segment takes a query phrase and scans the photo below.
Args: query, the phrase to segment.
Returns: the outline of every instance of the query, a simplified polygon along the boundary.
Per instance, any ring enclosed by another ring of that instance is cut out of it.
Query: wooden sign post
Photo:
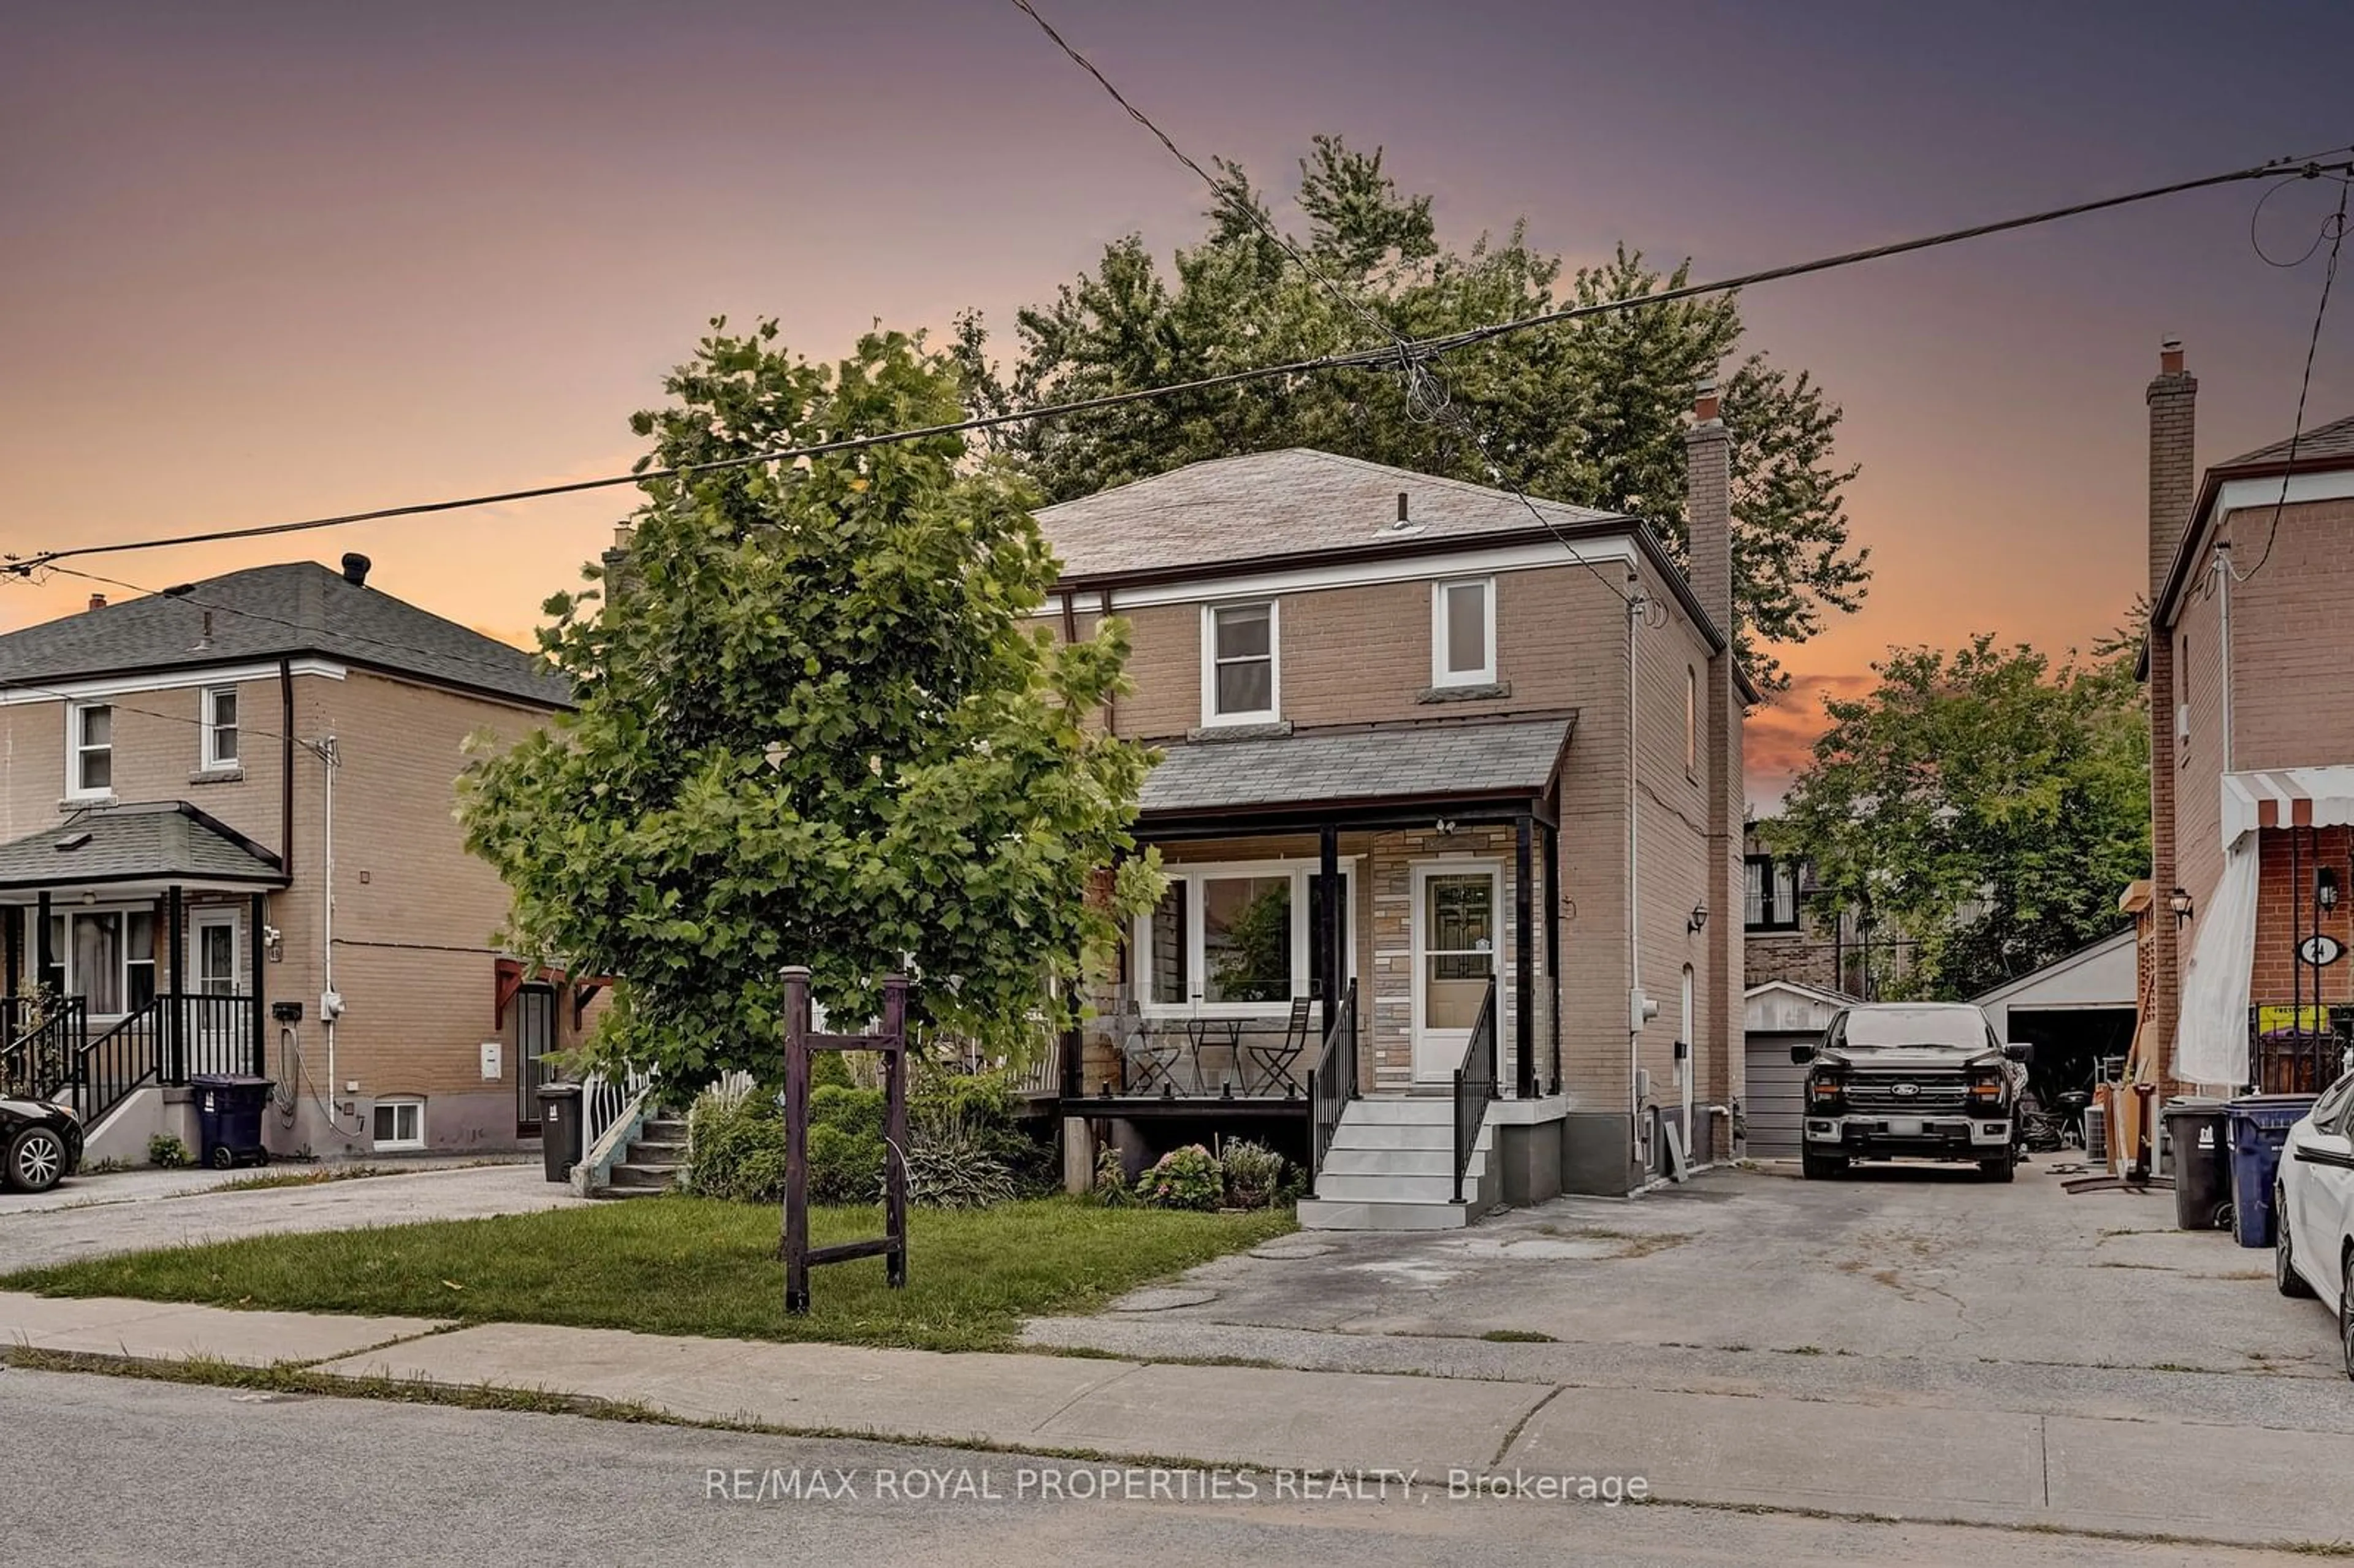
[[[888,1286],[902,1289],[907,1283],[907,1126],[906,1072],[906,977],[886,977],[879,1033],[862,1035],[820,1034],[811,1029],[811,970],[793,965],[781,970],[786,993],[785,1087],[788,1148],[784,1218],[787,1313],[805,1316],[811,1309],[809,1270],[812,1266],[876,1255],[885,1257]],[[885,1235],[813,1248],[809,1245],[807,1205],[809,1108],[811,1055],[818,1051],[875,1051],[884,1055],[885,1080]]]

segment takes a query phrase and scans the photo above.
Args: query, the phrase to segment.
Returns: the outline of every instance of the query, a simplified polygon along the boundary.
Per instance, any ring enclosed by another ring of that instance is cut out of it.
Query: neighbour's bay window
[[[1492,578],[1434,582],[1433,586],[1433,687],[1490,684],[1496,681],[1494,587]]]
[[[1272,863],[1165,866],[1169,884],[1157,907],[1136,923],[1130,974],[1140,1004],[1150,1013],[1208,1012],[1239,1016],[1280,1012],[1295,998],[1322,994],[1312,929],[1322,880],[1311,863]],[[1342,946],[1349,951],[1351,871],[1344,863],[1340,898]]]
[[[156,963],[155,924],[152,910],[99,910],[51,916],[51,964],[42,980],[62,994],[82,996],[90,1015],[114,1017],[143,1008],[155,997]]]
[[[1271,601],[1204,607],[1203,627],[1204,725],[1273,722],[1279,712],[1278,615],[1276,603]]]

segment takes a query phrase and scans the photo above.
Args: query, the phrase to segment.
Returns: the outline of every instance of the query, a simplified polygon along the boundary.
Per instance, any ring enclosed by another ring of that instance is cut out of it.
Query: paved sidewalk
[[[442,1168],[399,1175],[245,1191],[196,1191],[125,1202],[89,1202],[0,1215],[0,1273],[83,1260],[95,1256],[270,1234],[344,1229],[519,1213],[585,1203],[565,1185],[546,1182],[540,1163]]]
[[[217,1188],[261,1177],[306,1174],[363,1166],[401,1176],[463,1167],[539,1165],[536,1156],[489,1157],[449,1155],[399,1155],[315,1162],[285,1162],[221,1171],[201,1166],[169,1169],[148,1167],[72,1177],[46,1192],[36,1193],[0,1190],[0,1217],[200,1195]]]
[[[1582,1385],[1533,1377],[1437,1378],[1032,1355],[971,1355],[674,1338],[512,1323],[453,1330],[426,1321],[233,1312],[101,1299],[67,1301],[0,1294],[0,1340],[159,1359],[201,1353],[256,1364],[294,1361],[332,1376],[413,1378],[456,1387],[504,1387],[641,1403],[692,1422],[749,1420],[790,1430],[1260,1467],[1409,1469],[1443,1485],[1447,1472],[1641,1477],[1661,1499],[2264,1542],[2329,1543],[2354,1538],[2354,1434],[1842,1402],[1837,1392],[1715,1393]]]

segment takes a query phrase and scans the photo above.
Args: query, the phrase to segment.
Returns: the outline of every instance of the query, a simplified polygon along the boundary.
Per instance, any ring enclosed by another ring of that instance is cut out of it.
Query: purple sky
[[[871,321],[938,327],[970,304],[1000,324],[1132,229],[1162,249],[1196,233],[1203,193],[1003,0],[870,0],[864,4],[143,4],[12,6],[0,77],[0,458],[14,481],[0,511],[0,548],[21,549],[251,523],[612,471],[637,454],[623,422],[714,314],[777,314],[796,348],[830,356]],[[1566,5],[1040,0],[1044,12],[1195,154],[1236,157],[1278,189],[1316,131],[1379,144],[1458,243],[1526,214],[1534,241],[1579,261],[1626,243],[1711,276],[2354,140],[2342,79],[2354,18],[2345,5]],[[1890,641],[1950,643],[1980,628],[2063,650],[2116,621],[2142,575],[2142,389],[2164,335],[2183,336],[2201,384],[2202,462],[2287,433],[2320,270],[2266,268],[2248,244],[2254,187],[2237,187],[1754,292],[1752,344],[1816,372],[1848,411],[1842,450],[1866,468],[1849,502],[1879,573],[1867,611],[1785,657],[1803,693],[1754,725],[1755,796],[1774,795],[1822,690],[1853,682]],[[118,556],[98,567],[151,588],[289,554],[367,550],[390,592],[518,641],[624,507],[611,495],[236,546]],[[2354,407],[2353,297],[2323,339],[2309,420]],[[2265,209],[2267,248],[2303,250],[2335,188],[2295,186]],[[0,585],[0,627],[78,608],[90,584]]]

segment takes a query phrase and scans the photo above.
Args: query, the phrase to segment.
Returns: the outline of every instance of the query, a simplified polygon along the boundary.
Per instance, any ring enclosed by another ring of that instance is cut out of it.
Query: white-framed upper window
[[[1488,684],[1496,681],[1496,651],[1493,577],[1437,581],[1432,584],[1432,683],[1434,687]]]
[[[412,1149],[420,1150],[425,1147],[423,1111],[425,1104],[419,1097],[378,1098],[372,1108],[372,1142],[376,1150]]]
[[[1136,920],[1131,944],[1131,979],[1139,1004],[1147,1014],[1248,1017],[1280,1013],[1296,998],[1321,994],[1312,981],[1317,966],[1312,934],[1322,880],[1316,862],[1273,861],[1164,866],[1168,884],[1157,906]],[[1345,970],[1353,975],[1352,864],[1342,860],[1339,904]]]
[[[239,694],[235,685],[204,688],[200,694],[200,731],[202,738],[201,767],[207,770],[232,768],[239,765]]]
[[[104,798],[112,795],[112,705],[101,703],[70,703],[67,705],[67,794],[69,799]]]
[[[1279,618],[1277,601],[1270,599],[1257,602],[1204,606],[1203,613],[1203,721],[1204,725],[1273,722],[1279,714]]]

